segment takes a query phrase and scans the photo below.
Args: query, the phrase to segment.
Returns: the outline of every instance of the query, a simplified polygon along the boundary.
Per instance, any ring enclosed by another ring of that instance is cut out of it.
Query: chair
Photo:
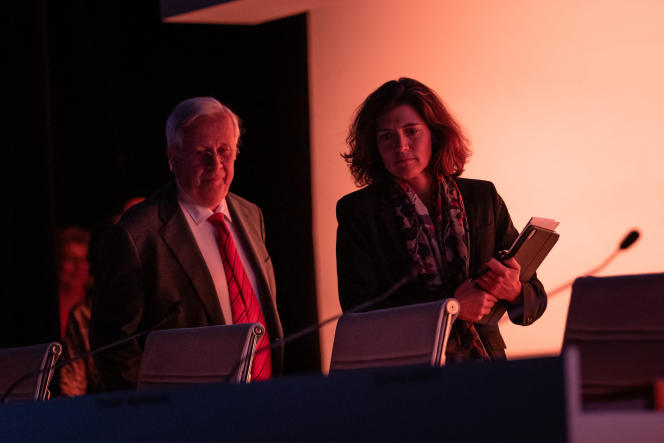
[[[628,275],[607,277],[582,277],[574,281],[563,342],[563,350],[571,345],[580,348],[582,391],[585,409],[614,408],[651,408],[654,401],[653,384],[657,379],[664,379],[664,273],[654,274]]]
[[[5,402],[10,402],[22,400],[46,400],[51,396],[48,388],[52,378],[55,364],[62,353],[62,345],[56,341],[37,345],[0,349],[0,398],[4,397]]]
[[[459,313],[459,304],[457,300],[451,298],[440,301],[372,311],[363,313],[344,314],[337,323],[330,366],[330,373],[344,370],[412,365],[442,366],[445,362],[445,351],[452,324]]]
[[[264,327],[258,323],[242,324],[152,331],[147,337],[140,369],[137,390],[143,390],[204,383],[247,383],[250,379],[250,371],[258,340],[264,333]]]

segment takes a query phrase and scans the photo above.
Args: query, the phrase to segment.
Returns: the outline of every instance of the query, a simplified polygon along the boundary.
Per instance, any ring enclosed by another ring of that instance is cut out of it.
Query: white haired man
[[[104,235],[95,258],[95,290],[93,296],[90,341],[93,348],[117,341],[161,323],[160,328],[194,327],[260,321],[266,328],[267,333],[258,344],[259,348],[281,340],[283,333],[277,310],[275,281],[271,260],[266,249],[263,215],[257,206],[228,191],[233,178],[240,134],[240,121],[233,112],[214,98],[198,97],[180,102],[170,114],[166,124],[167,158],[175,179],[145,201],[131,209]],[[96,354],[102,390],[130,389],[136,385],[144,340],[135,340],[110,350]],[[257,353],[252,369],[252,380],[264,380],[281,372],[284,348],[278,345],[272,352]],[[176,303],[180,308],[169,315]]]

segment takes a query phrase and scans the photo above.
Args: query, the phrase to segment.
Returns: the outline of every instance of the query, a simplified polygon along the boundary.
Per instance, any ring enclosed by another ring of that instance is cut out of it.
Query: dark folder
[[[530,279],[558,240],[559,235],[555,230],[559,223],[551,219],[537,218],[533,216],[514,242],[509,250],[497,257],[500,260],[514,257],[521,267],[520,278],[521,281],[526,281]]]
[[[560,222],[554,220],[542,218],[532,217],[526,226],[515,240],[509,250],[501,251],[496,258],[501,261],[514,257],[521,267],[520,276],[520,281],[527,281],[531,278],[557,241],[560,235],[554,231]],[[503,301],[500,301],[503,307],[499,309],[493,309],[491,313],[487,315],[477,322],[483,324],[497,324],[505,312],[507,304]],[[477,279],[488,272],[491,269],[485,265],[478,275]]]

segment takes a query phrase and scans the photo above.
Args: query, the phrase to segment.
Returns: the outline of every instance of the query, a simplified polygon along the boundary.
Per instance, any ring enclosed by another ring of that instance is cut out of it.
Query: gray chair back
[[[258,340],[264,333],[264,327],[258,323],[212,326],[153,331],[147,337],[139,374],[137,389],[142,390],[205,383],[241,383],[250,381],[251,367]],[[261,352],[270,352],[269,349]]]
[[[49,385],[51,381],[55,364],[62,353],[62,345],[56,341],[37,345],[0,349],[0,398],[11,388],[11,392],[5,398],[6,402],[25,400],[44,400],[50,397]],[[13,386],[11,386],[22,378],[24,379]]]
[[[651,385],[655,380],[664,378],[664,273],[599,277],[583,277],[576,280],[573,285],[562,349],[572,346],[579,348],[581,364],[582,391],[586,404],[597,408],[603,403],[620,402],[621,397],[627,403],[630,396],[637,399],[639,390],[652,391]]]
[[[445,352],[452,324],[458,315],[459,305],[457,300],[451,298],[440,301],[372,311],[368,312],[347,314],[342,316],[337,323],[330,366],[330,373],[344,370],[412,365],[444,366]]]

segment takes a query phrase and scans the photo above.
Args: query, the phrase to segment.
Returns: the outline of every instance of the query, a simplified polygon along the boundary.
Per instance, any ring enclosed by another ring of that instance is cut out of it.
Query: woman
[[[512,258],[501,263],[493,258],[500,250],[508,249],[518,234],[512,223],[506,207],[491,182],[459,178],[470,153],[467,142],[460,128],[434,92],[416,80],[403,78],[384,84],[369,96],[358,110],[348,136],[350,151],[343,155],[358,186],[367,186],[343,197],[337,204],[337,264],[340,304],[346,310],[380,295],[406,275],[416,275],[392,296],[370,309],[399,306],[454,297],[460,302],[460,313],[448,345],[448,356],[452,361],[505,358],[504,343],[496,323],[506,310],[514,324],[529,325],[542,315],[546,306],[546,293],[536,277],[524,282],[519,281],[519,264]],[[483,277],[473,280],[486,266],[490,270]]]
[[[91,284],[88,257],[88,250],[90,239],[90,234],[87,230],[74,226],[69,226],[60,231],[57,245],[58,265],[58,290],[61,338],[64,338],[69,314],[72,308],[85,300]]]
[[[84,353],[90,350],[88,334],[90,315],[90,300],[89,293],[92,283],[88,258],[90,242],[90,233],[85,229],[71,226],[63,229],[60,233],[58,246],[59,258],[59,288],[61,338],[64,348],[63,359],[68,359]],[[91,356],[64,366],[59,373],[59,386],[61,394],[69,396],[83,395],[90,386],[96,385],[96,374]]]

